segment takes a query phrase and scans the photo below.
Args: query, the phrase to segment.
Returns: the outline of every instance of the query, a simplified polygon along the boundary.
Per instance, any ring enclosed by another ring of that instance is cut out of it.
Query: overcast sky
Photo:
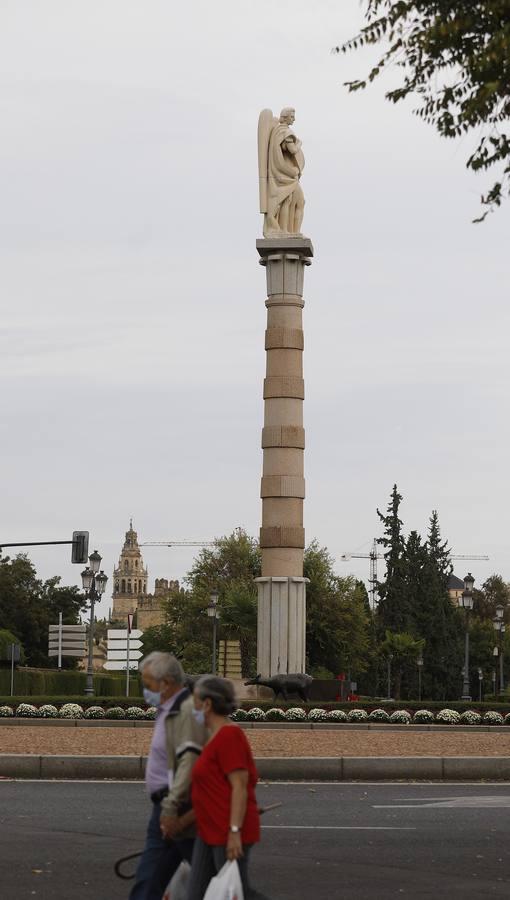
[[[140,540],[212,539],[241,525],[256,535],[260,522],[262,387],[264,373],[265,279],[254,245],[262,230],[258,206],[256,131],[259,110],[293,105],[306,159],[304,232],[313,239],[316,255],[305,281],[306,534],[330,548],[340,573],[368,578],[368,561],[340,562],[342,552],[365,550],[380,531],[375,507],[385,507],[394,481],[405,497],[401,512],[407,528],[425,532],[431,509],[438,508],[443,534],[458,553],[489,554],[490,562],[458,563],[458,576],[470,567],[478,583],[495,570],[509,580],[508,411],[508,208],[475,227],[479,193],[491,182],[465,172],[471,141],[445,142],[412,114],[412,104],[392,106],[383,99],[384,83],[350,97],[341,82],[365,73],[372,55],[332,57],[329,47],[351,36],[363,22],[359,0],[190,0],[186,3],[157,0],[2,0],[0,7],[0,211],[2,519],[0,541],[66,539],[74,529],[88,529],[110,577],[132,514]],[[145,549],[151,577],[183,577],[192,562],[192,550]],[[71,567],[68,548],[45,548],[30,553],[42,578],[61,573],[65,583],[78,583],[80,567]]]

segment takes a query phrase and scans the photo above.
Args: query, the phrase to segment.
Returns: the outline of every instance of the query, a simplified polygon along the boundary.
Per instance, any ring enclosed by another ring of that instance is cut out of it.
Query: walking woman
[[[198,681],[194,690],[195,716],[199,722],[203,721],[210,733],[210,737],[195,764],[192,776],[192,802],[198,834],[194,848],[187,900],[202,900],[211,879],[222,867],[226,860],[238,860],[245,900],[250,896],[247,871],[249,855],[253,845],[260,840],[259,814],[255,794],[257,775],[250,746],[244,732],[228,718],[236,707],[233,686],[229,681],[213,676],[205,676]]]

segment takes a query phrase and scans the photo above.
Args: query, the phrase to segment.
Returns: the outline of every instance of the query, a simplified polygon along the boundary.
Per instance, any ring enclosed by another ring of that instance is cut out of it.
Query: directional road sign
[[[81,648],[79,649],[71,649],[63,647],[61,651],[61,655],[64,656],[83,658],[87,656],[87,651]],[[58,657],[59,653],[58,647],[50,648],[48,652],[48,657]]]
[[[123,640],[127,641],[128,633],[127,629],[108,629],[107,633],[108,641],[113,640]],[[132,629],[130,636],[130,646],[135,638],[136,639],[141,638],[143,633],[140,629]]]
[[[86,634],[86,625],[81,624],[75,625],[71,625],[63,624],[62,626],[49,624],[49,633],[55,632],[57,635],[61,626],[63,633],[75,633]]]
[[[109,671],[113,670],[118,671],[125,671],[127,667],[127,660],[121,661],[109,661],[104,664],[103,668]],[[130,670],[138,670],[138,661],[130,661],[129,666]]]
[[[115,650],[127,650],[127,640],[112,640],[108,639],[108,649]],[[143,645],[141,640],[130,640],[129,643],[130,651],[130,655],[132,650],[137,650],[141,649]]]
[[[111,650],[108,647],[107,656],[107,660],[127,660],[127,655],[125,650]],[[130,651],[130,661],[133,660],[133,661],[137,660],[141,658],[143,654],[138,650],[132,652]]]

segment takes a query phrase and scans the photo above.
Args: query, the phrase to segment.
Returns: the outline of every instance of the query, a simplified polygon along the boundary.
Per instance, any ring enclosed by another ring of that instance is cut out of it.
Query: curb
[[[311,757],[274,757],[254,759],[261,781],[331,781],[335,782],[400,780],[451,781],[510,781],[510,757],[331,757],[327,758]],[[146,757],[132,756],[92,756],[12,754],[0,754],[0,778],[28,779],[141,780],[144,776]]]
[[[510,734],[510,729],[508,725],[499,726],[480,725],[476,726],[431,724],[427,725],[402,725],[374,723],[303,722],[253,722],[236,722],[244,730],[327,731],[363,731],[386,732],[477,733],[503,733]],[[0,717],[0,726],[10,726],[92,728],[153,728],[154,720],[140,720],[72,719],[16,717]]]

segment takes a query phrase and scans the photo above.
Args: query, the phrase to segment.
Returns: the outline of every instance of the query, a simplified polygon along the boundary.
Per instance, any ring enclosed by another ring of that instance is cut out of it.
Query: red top
[[[255,788],[258,777],[249,743],[243,731],[236,724],[222,727],[203,749],[193,768],[192,777],[192,803],[196,816],[197,831],[205,843],[211,845],[225,846],[228,839],[231,821],[230,810],[232,790],[228,775],[237,770],[248,770],[247,801],[246,813],[241,830],[241,839],[244,844],[252,844],[260,840],[260,826],[258,809],[255,794]],[[237,822],[231,823],[235,825],[242,825]]]

